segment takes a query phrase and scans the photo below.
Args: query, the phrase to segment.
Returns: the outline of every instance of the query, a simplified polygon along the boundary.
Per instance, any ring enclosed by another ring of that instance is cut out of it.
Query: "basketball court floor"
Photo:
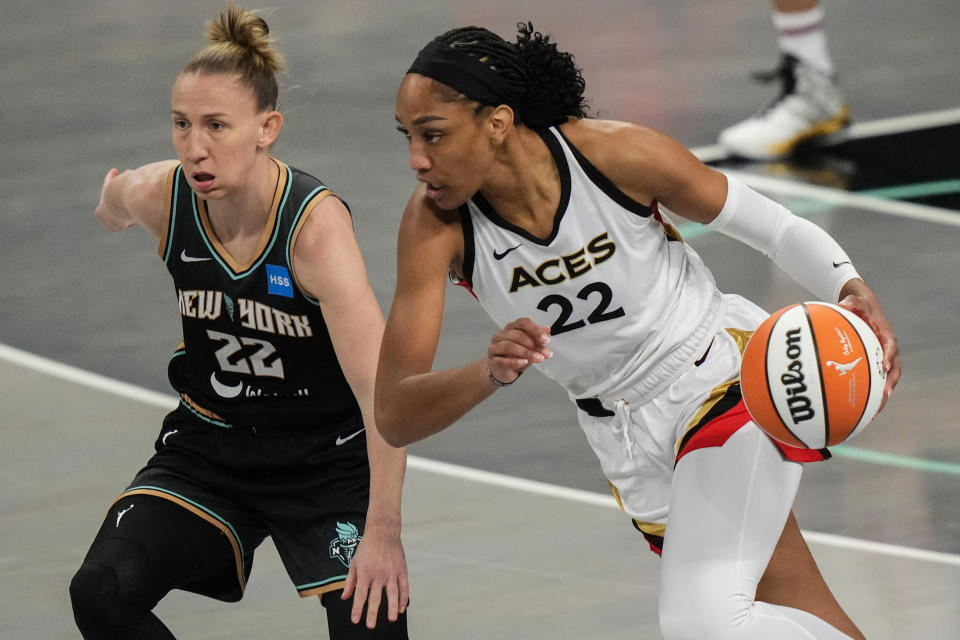
[[[767,5],[726,0],[696,3],[602,0],[590,3],[434,0],[293,2],[276,1],[267,18],[291,67],[280,91],[286,125],[275,155],[324,179],[349,202],[374,289],[386,313],[394,287],[395,231],[413,182],[393,119],[393,95],[411,59],[430,38],[455,25],[482,24],[509,38],[517,21],[529,19],[575,55],[583,70],[594,116],[641,122],[674,136],[706,161],[733,173],[825,228],[845,247],[884,305],[903,350],[904,377],[887,408],[860,437],[834,450],[833,460],[808,467],[794,509],[833,592],[871,640],[960,638],[960,437],[954,427],[960,399],[960,80],[958,76],[960,7],[954,0],[826,2],[831,49],[856,121],[845,137],[778,163],[749,163],[725,157],[713,144],[720,129],[757,109],[773,91],[750,83],[749,73],[777,62]],[[169,157],[169,88],[179,68],[203,42],[203,24],[223,2],[11,1],[0,24],[0,109],[5,127],[0,163],[0,433],[0,639],[76,638],[66,588],[110,502],[150,453],[163,414],[175,402],[165,379],[167,357],[180,338],[172,286],[146,232],[109,233],[92,217],[105,171]],[[529,375],[444,432],[412,447],[404,499],[404,537],[412,588],[410,635],[417,638],[657,638],[658,561],[613,502],[564,392],[541,375]],[[161,603],[159,614],[179,638],[326,638],[322,608],[315,599],[299,600],[269,542],[261,547],[246,597],[234,606],[176,592]],[[764,258],[729,239],[684,224],[680,229],[714,271],[722,289],[745,295],[770,311],[810,297]],[[494,329],[469,296],[451,287],[438,368],[480,358]]]

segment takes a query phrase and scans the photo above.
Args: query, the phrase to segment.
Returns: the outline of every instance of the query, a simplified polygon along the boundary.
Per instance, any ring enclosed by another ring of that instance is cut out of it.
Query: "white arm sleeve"
[[[822,300],[834,303],[838,302],[841,289],[849,280],[860,277],[846,253],[828,233],[816,224],[795,215],[778,203],[760,194],[737,179],[727,175],[728,190],[725,204],[716,218],[706,226],[740,241],[766,255],[787,274]]]

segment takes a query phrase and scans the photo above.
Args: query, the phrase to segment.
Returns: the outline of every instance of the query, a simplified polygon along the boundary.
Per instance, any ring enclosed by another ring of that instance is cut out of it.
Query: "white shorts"
[[[668,513],[674,467],[679,458],[693,450],[709,446],[720,446],[736,431],[751,420],[741,400],[738,385],[742,350],[751,334],[769,314],[753,303],[737,295],[725,294],[726,308],[720,327],[706,351],[655,398],[641,405],[631,404],[620,398],[594,398],[577,401],[579,422],[621,506],[645,534],[657,529],[643,524],[665,524]],[[797,461],[816,461],[826,458],[827,452],[780,447],[786,458]]]

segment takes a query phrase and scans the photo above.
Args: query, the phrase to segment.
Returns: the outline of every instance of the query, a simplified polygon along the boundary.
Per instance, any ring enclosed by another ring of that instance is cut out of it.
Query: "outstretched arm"
[[[353,233],[350,215],[339,198],[328,196],[317,204],[301,230],[294,249],[294,271],[299,286],[319,301],[340,365],[360,405],[365,425],[370,469],[370,495],[363,538],[352,561],[343,595],[344,599],[353,597],[352,620],[359,623],[364,605],[368,602],[366,627],[374,628],[384,590],[387,597],[387,616],[392,622],[406,609],[409,593],[407,570],[401,539],[401,497],[407,451],[390,447],[383,439],[375,426],[373,407],[373,388],[384,321],[382,313],[367,279],[364,263]]]
[[[119,231],[137,224],[143,227],[158,239],[162,236],[167,214],[166,189],[170,170],[178,164],[174,159],[144,165],[136,169],[121,172],[114,168],[107,173],[102,184],[100,200],[95,211],[97,217],[110,231]]]

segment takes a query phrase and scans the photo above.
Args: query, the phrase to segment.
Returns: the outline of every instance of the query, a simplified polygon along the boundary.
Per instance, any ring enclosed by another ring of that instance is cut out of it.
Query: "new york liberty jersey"
[[[205,202],[191,190],[180,165],[171,170],[168,180],[169,220],[158,250],[174,281],[185,341],[170,360],[169,378],[183,405],[208,422],[222,426],[242,425],[263,428],[334,425],[360,410],[341,369],[317,301],[307,297],[296,284],[292,267],[294,246],[301,227],[317,202],[332,194],[318,179],[275,160],[280,174],[264,234],[249,265],[237,263],[215,237]]]
[[[723,302],[712,275],[695,252],[655,210],[629,198],[587,160],[556,127],[539,133],[554,157],[561,181],[561,196],[550,237],[538,238],[502,218],[479,193],[460,208],[465,241],[464,278],[487,313],[500,327],[522,316],[551,327],[552,358],[536,366],[567,389],[573,398],[616,395],[629,389],[632,402],[651,397],[667,386],[706,349],[721,319]]]

